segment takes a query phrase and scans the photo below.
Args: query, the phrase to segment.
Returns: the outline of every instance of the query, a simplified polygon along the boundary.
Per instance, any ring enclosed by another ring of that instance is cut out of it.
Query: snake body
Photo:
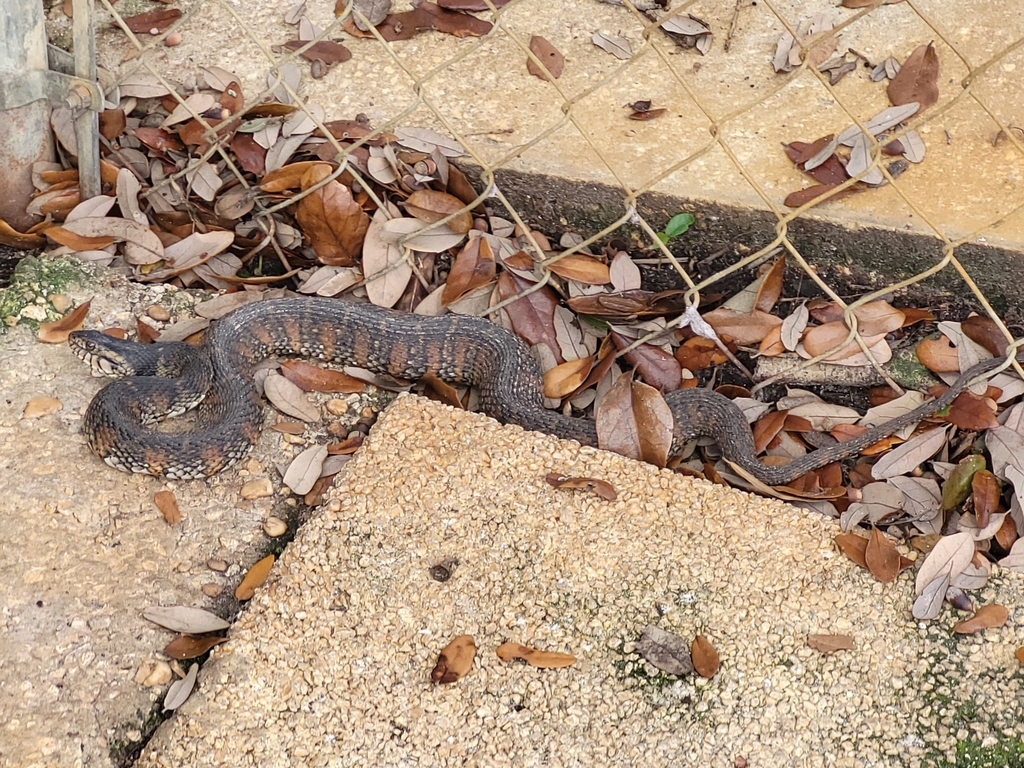
[[[82,426],[91,449],[109,465],[121,470],[187,480],[212,476],[249,454],[263,426],[263,407],[252,377],[256,365],[270,356],[304,356],[360,367],[404,379],[418,379],[429,373],[451,384],[478,386],[481,411],[498,420],[596,447],[597,433],[593,421],[566,416],[544,408],[540,366],[524,343],[514,334],[484,319],[462,316],[426,317],[333,299],[312,297],[279,299],[248,304],[223,317],[207,332],[200,346],[177,343],[142,344],[119,340],[95,331],[74,332],[69,342],[76,354],[91,363],[94,373],[121,377],[105,386],[91,401]],[[673,450],[694,437],[713,436],[726,458],[767,485],[785,485],[809,471],[854,454],[869,445],[946,407],[973,379],[1003,363],[996,359],[980,363],[963,374],[942,396],[847,441],[818,449],[781,466],[768,466],[757,459],[751,431],[741,410],[724,396],[706,389],[681,389],[664,396],[674,417]],[[185,432],[169,433],[153,430],[150,424],[197,406],[197,425]]]

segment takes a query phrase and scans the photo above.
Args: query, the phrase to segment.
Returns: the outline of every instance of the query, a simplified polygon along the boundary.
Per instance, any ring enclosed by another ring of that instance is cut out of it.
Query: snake
[[[541,367],[528,346],[514,333],[486,319],[462,315],[426,316],[400,312],[364,303],[320,297],[297,297],[251,302],[227,314],[209,328],[198,345],[181,342],[140,343],[119,339],[98,331],[74,331],[68,338],[73,352],[89,364],[94,375],[114,378],[95,395],[84,414],[82,430],[92,451],[107,464],[119,470],[185,480],[208,478],[244,458],[253,449],[263,426],[262,401],[254,380],[255,367],[268,358],[298,356],[358,367],[412,381],[431,374],[450,384],[478,387],[480,411],[502,422],[599,447],[595,422],[544,408]],[[683,388],[663,395],[673,417],[672,455],[695,437],[713,437],[726,459],[768,486],[785,486],[809,471],[854,455],[866,447],[945,408],[974,380],[1005,362],[996,357],[978,363],[962,374],[942,395],[847,440],[822,447],[781,465],[767,465],[758,459],[751,430],[740,407],[723,395],[705,388]],[[196,408],[194,423],[180,432],[159,431],[153,424]]]

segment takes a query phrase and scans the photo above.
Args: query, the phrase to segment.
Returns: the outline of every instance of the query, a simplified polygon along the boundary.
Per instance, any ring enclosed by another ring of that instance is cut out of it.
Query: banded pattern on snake
[[[512,333],[484,319],[462,316],[425,317],[335,299],[311,297],[279,299],[247,304],[216,322],[198,347],[183,343],[143,344],[118,340],[95,331],[74,332],[69,342],[75,353],[91,364],[94,374],[121,376],[100,390],[88,407],[83,426],[90,448],[110,466],[126,471],[186,479],[209,477],[248,455],[259,435],[263,424],[263,408],[252,378],[255,366],[269,356],[306,356],[359,367],[405,379],[419,379],[430,372],[448,383],[479,387],[481,410],[499,421],[597,446],[595,423],[544,409],[540,366],[522,341]],[[740,409],[724,396],[705,389],[682,389],[665,395],[674,418],[673,450],[698,435],[714,437],[726,458],[767,485],[784,485],[809,471],[854,454],[869,445],[944,408],[972,381],[1003,362],[996,359],[984,361],[964,373],[942,396],[847,441],[817,449],[782,466],[768,466],[757,459],[751,431]],[[196,428],[177,433],[158,432],[148,425],[167,416],[178,415],[198,405]]]

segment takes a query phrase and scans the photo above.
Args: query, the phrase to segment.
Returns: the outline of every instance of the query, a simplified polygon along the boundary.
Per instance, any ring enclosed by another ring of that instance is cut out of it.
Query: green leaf
[[[657,237],[663,244],[667,245],[669,240],[669,236],[664,232],[656,233]]]
[[[669,238],[674,238],[686,232],[695,221],[695,217],[689,213],[680,213],[670,219],[664,230],[664,234]]]
[[[986,462],[983,456],[976,454],[971,454],[960,461],[950,474],[943,487],[942,496],[942,509],[946,511],[955,508],[966,500],[971,491],[971,484],[974,474],[986,468]]]

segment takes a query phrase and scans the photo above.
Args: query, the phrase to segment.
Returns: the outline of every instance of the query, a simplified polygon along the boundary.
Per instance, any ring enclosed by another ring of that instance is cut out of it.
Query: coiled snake
[[[483,319],[455,315],[426,317],[328,298],[287,298],[247,304],[216,322],[199,347],[183,343],[143,344],[119,340],[95,331],[73,332],[69,342],[75,352],[90,364],[94,374],[121,377],[101,389],[85,413],[83,429],[91,449],[109,465],[121,470],[191,480],[216,474],[248,454],[261,432],[264,411],[252,377],[255,365],[271,355],[306,356],[369,369],[404,379],[418,379],[429,373],[453,384],[478,386],[481,410],[499,421],[597,446],[597,434],[593,421],[569,417],[543,408],[541,369],[527,347],[515,335]],[[768,466],[757,460],[751,431],[740,409],[724,396],[705,389],[682,389],[665,395],[674,417],[674,450],[693,437],[710,436],[718,442],[725,457],[767,485],[784,485],[810,470],[841,459],[947,406],[975,377],[1002,364],[1000,359],[981,362],[963,374],[942,396],[847,441],[817,449],[783,466]],[[198,405],[197,426],[185,432],[169,433],[154,431],[146,425],[179,414]]]

